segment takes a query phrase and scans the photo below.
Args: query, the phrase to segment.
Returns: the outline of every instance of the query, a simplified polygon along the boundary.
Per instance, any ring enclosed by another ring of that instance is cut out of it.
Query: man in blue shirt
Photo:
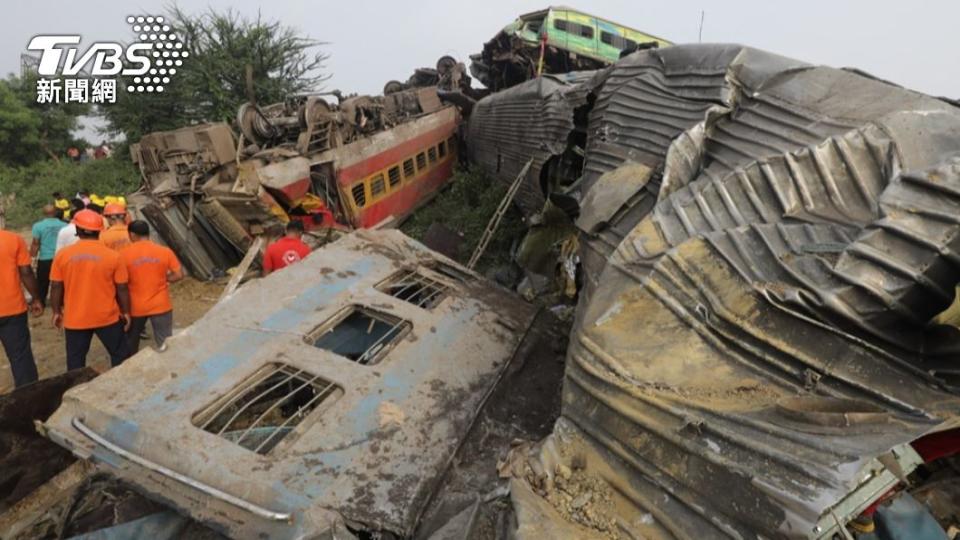
[[[44,218],[33,225],[32,230],[33,241],[30,250],[30,255],[37,259],[37,275],[39,298],[42,305],[46,305],[50,281],[49,276],[56,249],[58,232],[68,224],[56,218],[57,210],[54,205],[48,204],[43,207]]]

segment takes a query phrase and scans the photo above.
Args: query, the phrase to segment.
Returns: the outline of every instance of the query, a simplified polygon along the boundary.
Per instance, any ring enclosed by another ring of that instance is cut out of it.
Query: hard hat
[[[111,216],[126,215],[126,207],[118,203],[112,203],[106,205],[103,214],[105,216]]]
[[[92,210],[85,209],[77,212],[73,219],[74,223],[78,229],[83,229],[89,231],[103,231],[103,220],[101,216]]]

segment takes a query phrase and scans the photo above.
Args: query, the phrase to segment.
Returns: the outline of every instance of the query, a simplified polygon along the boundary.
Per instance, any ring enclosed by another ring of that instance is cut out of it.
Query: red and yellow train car
[[[311,157],[312,168],[320,167],[332,172],[335,179],[345,225],[355,228],[367,228],[391,221],[400,221],[432,198],[451,176],[457,159],[457,130],[460,120],[456,107],[448,106],[418,118],[348,144]]]

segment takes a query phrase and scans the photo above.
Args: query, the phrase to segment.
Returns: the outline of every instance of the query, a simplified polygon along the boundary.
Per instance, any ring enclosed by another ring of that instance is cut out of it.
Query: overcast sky
[[[697,41],[701,10],[705,11],[703,42],[737,42],[810,62],[840,67],[853,66],[912,89],[960,99],[960,0],[804,0],[788,2],[764,0],[728,0],[720,2],[701,0],[665,0],[661,1],[597,0],[578,3],[572,0],[567,4],[678,43]],[[347,92],[378,93],[389,79],[405,80],[417,66],[433,66],[437,58],[447,53],[467,63],[469,54],[479,52],[483,43],[519,14],[543,8],[547,3],[528,0],[483,0],[468,2],[445,0],[421,0],[414,2],[353,0],[332,2],[301,0],[262,2],[255,0],[212,0],[197,2],[179,1],[184,10],[195,12],[233,8],[244,15],[278,20],[313,38],[330,43],[323,49],[331,56],[325,70],[332,75],[325,88]],[[6,2],[0,28],[0,73],[19,72],[20,57],[33,34],[79,33],[85,41],[126,41],[132,37],[124,18],[130,14],[162,14],[168,0],[102,0],[85,2],[50,0],[43,2]]]

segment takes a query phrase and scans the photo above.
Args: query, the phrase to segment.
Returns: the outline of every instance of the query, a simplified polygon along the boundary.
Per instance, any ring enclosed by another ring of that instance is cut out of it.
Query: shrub
[[[16,199],[12,206],[6,209],[7,226],[12,229],[26,227],[40,218],[42,205],[52,202],[51,194],[57,190],[69,198],[82,188],[99,195],[125,195],[139,188],[141,182],[138,171],[126,155],[114,154],[111,158],[77,163],[64,160],[59,163],[52,161],[44,161],[21,167],[0,166],[0,194],[16,194]]]

